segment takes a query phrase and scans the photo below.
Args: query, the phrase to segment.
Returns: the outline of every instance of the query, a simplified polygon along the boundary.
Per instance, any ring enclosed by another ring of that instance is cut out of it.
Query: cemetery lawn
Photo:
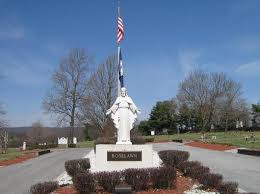
[[[260,149],[260,131],[254,132],[255,138],[255,140],[251,139],[250,138],[251,134],[250,132],[242,131],[230,131],[226,132],[209,132],[205,133],[205,134],[207,138],[203,141],[207,143],[217,144],[221,144],[240,147],[258,149]],[[201,141],[201,139],[202,133],[183,133],[185,134],[163,135],[149,136],[145,136],[145,138],[149,138],[154,137],[154,142],[170,142],[174,139],[193,140],[197,141]],[[94,141],[85,141],[83,142],[79,142],[79,147],[81,148],[85,148],[94,147]],[[217,139],[212,141],[211,137],[216,135]],[[246,142],[245,138],[247,135],[249,138]]]
[[[251,148],[256,149],[260,149],[260,131],[254,132],[255,137],[255,141],[249,137],[251,136],[251,132],[241,131],[229,131],[227,132],[209,132],[205,133],[205,134],[207,138],[203,140],[205,141],[203,142],[217,144],[222,144],[240,147]],[[202,133],[183,133],[185,134],[163,135],[154,136],[155,139],[154,142],[159,142],[172,141],[173,139],[194,140],[201,141],[201,139]],[[211,137],[216,135],[217,139],[212,141]],[[246,136],[250,138],[246,141],[245,138]],[[150,136],[146,136],[146,138],[152,137]]]
[[[0,154],[0,161],[6,160],[10,160],[18,157],[24,154],[23,153],[23,152],[20,151],[15,148],[8,148],[7,153],[5,154]]]
[[[85,148],[94,147],[94,140],[89,141],[79,142],[78,145],[80,148]]]

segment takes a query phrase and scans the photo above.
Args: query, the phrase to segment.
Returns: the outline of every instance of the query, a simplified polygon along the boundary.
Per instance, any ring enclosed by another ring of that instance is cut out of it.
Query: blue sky
[[[245,97],[250,104],[260,101],[260,92],[259,88],[260,80],[260,1],[254,0],[247,1],[231,0],[210,1],[202,0],[193,1],[189,0],[178,1],[168,0],[161,1],[157,0],[120,0],[121,7],[125,28],[125,38],[122,45],[124,63],[125,81],[130,95],[142,111],[141,119],[148,117],[151,108],[157,101],[171,98],[176,95],[179,83],[193,68],[199,68],[209,72],[223,72],[242,84]],[[4,105],[7,112],[6,116],[10,126],[29,126],[32,122],[40,120],[46,125],[55,125],[51,117],[43,113],[42,106],[42,99],[51,85],[50,78],[53,71],[58,65],[62,57],[66,56],[70,49],[76,47],[85,48],[94,56],[97,64],[117,50],[116,40],[117,20],[117,1],[103,0],[90,1],[82,0],[73,1],[69,0],[61,1],[55,0],[37,1],[33,0],[17,1],[0,0],[0,72],[3,76],[0,83],[0,100]]]

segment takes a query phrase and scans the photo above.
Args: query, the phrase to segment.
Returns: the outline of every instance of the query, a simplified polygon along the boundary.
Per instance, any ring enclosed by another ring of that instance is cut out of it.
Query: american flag
[[[121,17],[119,15],[118,18],[118,30],[117,37],[117,41],[119,44],[122,40],[124,35],[124,30],[123,21]]]

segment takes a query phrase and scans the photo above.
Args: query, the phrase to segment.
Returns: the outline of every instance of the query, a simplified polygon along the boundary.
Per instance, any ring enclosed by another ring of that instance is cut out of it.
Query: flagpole
[[[118,79],[117,78],[118,82],[118,96],[120,96],[120,90],[121,88],[120,83],[120,79],[119,74],[117,71],[117,75]],[[118,66],[118,70],[119,72],[119,67],[120,69],[119,65],[120,61],[119,57],[120,49],[120,44],[118,44],[118,64],[117,62]]]
[[[118,42],[118,53],[117,51],[118,56],[118,70],[121,70],[119,68],[120,68],[119,64],[120,66],[120,55],[119,57],[120,53],[120,48],[121,50],[120,46],[120,42]],[[120,96],[120,92],[121,88],[120,80],[119,73],[118,74],[118,96]],[[118,18],[120,15],[120,6],[119,3],[120,3],[118,0]]]

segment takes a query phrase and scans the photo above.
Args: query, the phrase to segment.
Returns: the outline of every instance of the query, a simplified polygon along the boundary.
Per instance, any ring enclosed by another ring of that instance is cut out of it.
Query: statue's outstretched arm
[[[119,106],[120,101],[118,97],[115,102],[110,109],[107,110],[106,115],[108,115],[112,113],[115,113],[117,110]]]

